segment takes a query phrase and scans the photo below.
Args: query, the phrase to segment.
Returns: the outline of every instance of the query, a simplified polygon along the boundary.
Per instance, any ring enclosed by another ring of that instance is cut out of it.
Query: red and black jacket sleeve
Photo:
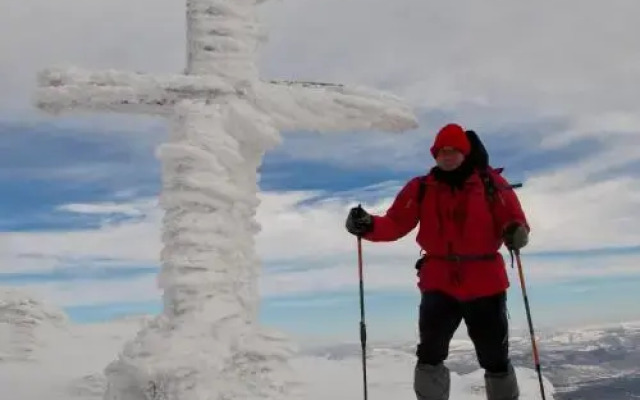
[[[417,201],[420,177],[415,177],[408,182],[400,191],[396,196],[393,202],[384,215],[378,216],[373,216],[373,231],[365,235],[363,238],[370,241],[375,242],[395,241],[405,236],[416,227],[419,221],[419,205]]]

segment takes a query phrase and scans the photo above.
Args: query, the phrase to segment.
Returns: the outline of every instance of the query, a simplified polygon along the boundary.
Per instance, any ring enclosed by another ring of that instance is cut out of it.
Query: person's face
[[[442,147],[437,154],[436,160],[437,164],[442,170],[446,171],[450,171],[454,170],[460,166],[464,160],[464,154],[454,148],[450,147]]]

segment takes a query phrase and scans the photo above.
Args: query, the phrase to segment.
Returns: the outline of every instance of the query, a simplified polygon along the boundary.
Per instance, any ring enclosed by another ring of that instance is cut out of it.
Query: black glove
[[[503,237],[505,245],[509,250],[519,250],[524,247],[528,244],[528,239],[529,235],[527,230],[522,224],[518,223],[512,223],[506,227],[503,233]]]
[[[346,228],[348,232],[354,235],[358,236],[362,236],[372,231],[373,229],[373,217],[369,214],[360,206],[351,209],[346,220]]]

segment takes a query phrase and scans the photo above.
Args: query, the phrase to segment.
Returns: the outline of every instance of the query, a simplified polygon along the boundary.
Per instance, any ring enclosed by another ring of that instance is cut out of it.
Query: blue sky
[[[24,127],[12,125],[4,127],[0,147],[10,148],[3,167],[14,172],[2,176],[1,186],[10,188],[11,196],[4,196],[0,203],[4,217],[0,221],[3,230],[13,232],[53,231],[62,234],[66,231],[99,229],[107,219],[112,223],[132,221],[141,217],[114,213],[91,214],[56,210],[61,205],[76,203],[126,202],[138,197],[155,196],[159,189],[159,169],[152,152],[155,140],[134,147],[120,135],[111,135],[107,132],[68,131],[41,127]],[[380,193],[365,194],[362,188],[388,181],[400,183],[432,162],[425,155],[429,145],[429,133],[414,133],[423,137],[424,147],[413,156],[415,167],[358,167],[353,160],[344,165],[316,160],[297,159],[287,154],[288,146],[297,147],[304,141],[313,142],[307,133],[287,133],[283,146],[266,157],[262,171],[262,186],[266,192],[281,193],[300,190],[317,190],[323,192],[319,199],[341,198],[347,192],[369,201],[379,200]],[[557,324],[578,324],[640,317],[631,305],[640,300],[634,288],[640,283],[640,275],[626,271],[584,278],[578,274],[555,280],[533,281],[529,288],[535,321],[550,328]],[[345,266],[352,277],[352,287],[267,296],[262,305],[262,321],[296,335],[338,340],[353,339],[359,318],[356,265],[354,257],[350,266]],[[76,288],[85,285],[116,284],[134,279],[152,280],[158,270],[156,263],[120,263],[115,267],[108,258],[80,256],[61,258],[52,269],[0,272],[0,284],[9,286],[54,285],[57,291],[67,291],[71,298]],[[410,250],[401,257],[384,259],[392,273],[402,275],[407,287],[395,288],[376,287],[369,290],[365,276],[367,319],[372,338],[405,337],[413,333],[418,293],[411,286],[414,280],[411,258],[415,252]],[[572,148],[545,156],[539,150],[512,146],[496,146],[489,140],[487,144],[496,160],[504,160],[510,176],[521,177],[564,166],[595,150],[586,144],[579,153]],[[84,304],[81,297],[76,301],[65,301],[65,309],[76,322],[101,321],[130,314],[160,311],[160,298],[128,301],[115,296]],[[606,266],[607,260],[638,259],[640,246],[624,246],[618,250],[593,246],[591,250],[573,251],[568,250],[539,251],[524,259],[527,270],[536,268],[536,264],[570,263],[586,267],[594,263]],[[265,264],[267,271],[294,271],[330,268],[340,255],[325,254],[322,261],[310,265],[303,259],[282,263],[273,255]],[[513,285],[510,297],[511,313],[515,325],[524,323],[524,311],[515,270],[510,271]],[[71,169],[99,170],[103,167],[112,174],[98,173],[96,177],[56,175],[56,171]],[[341,233],[343,224],[335,224],[330,230]],[[521,159],[512,167],[506,163],[510,159]],[[302,231],[315,229],[311,225],[299,227]],[[317,198],[305,203],[311,207],[318,202]],[[40,145],[34,149],[28,145],[37,140]],[[538,163],[531,162],[532,154],[537,156]],[[157,140],[165,136],[160,129]],[[341,141],[335,140],[337,150]]]
[[[532,13],[532,23],[517,27],[516,40],[489,28],[498,20],[509,26],[522,9],[503,7],[493,15],[457,16],[449,6],[428,2],[406,1],[407,10],[436,13],[453,27],[447,47],[433,39],[440,30],[402,13],[389,15],[384,2],[370,0],[371,20],[397,27],[389,37],[364,26],[350,35],[359,16],[360,0],[345,1],[343,15],[332,29],[316,23],[339,6],[334,2],[305,2],[308,11],[301,18],[289,18],[297,7],[290,0],[271,5],[262,12],[274,31],[260,62],[264,74],[358,83],[386,89],[406,98],[415,109],[421,127],[399,135],[380,132],[353,132],[325,135],[314,132],[284,132],[284,143],[265,157],[260,183],[265,200],[258,219],[265,224],[258,243],[265,268],[262,320],[296,336],[330,340],[356,340],[359,319],[355,243],[342,227],[349,206],[358,202],[380,212],[405,181],[432,166],[429,150],[436,128],[453,120],[476,130],[483,136],[495,166],[505,166],[508,179],[526,184],[519,192],[533,225],[532,242],[524,258],[534,321],[545,327],[640,319],[633,305],[640,301],[637,289],[640,279],[640,232],[635,211],[640,204],[640,173],[638,104],[627,88],[640,80],[640,56],[627,38],[637,33],[636,23],[617,13],[577,39],[570,33],[586,21],[567,12],[564,26],[545,14]],[[32,94],[36,70],[62,61],[84,66],[173,71],[182,62],[180,49],[170,33],[180,31],[179,19],[165,0],[147,24],[169,25],[157,38],[147,36],[130,41],[105,29],[89,32],[97,48],[104,44],[105,52],[84,48],[80,39],[57,45],[45,55],[26,55],[29,68],[3,69],[0,121],[0,226],[2,232],[0,286],[21,286],[64,308],[75,321],[82,323],[159,310],[159,293],[154,289],[160,213],[154,201],[160,190],[160,166],[153,153],[167,135],[164,120],[99,116],[44,116],[34,111],[26,99]],[[365,245],[367,316],[371,339],[413,338],[418,298],[413,263],[417,251],[412,234],[396,244]],[[514,326],[524,326],[524,311],[515,269],[511,271],[510,307]],[[605,4],[582,11],[592,17],[612,12]],[[591,55],[617,57],[617,64],[601,66]],[[118,23],[131,31],[143,29],[126,16]],[[64,35],[67,40],[82,28],[71,23]],[[543,21],[550,31],[540,36],[534,27]],[[9,40],[5,33],[2,40],[11,45],[27,44]],[[87,21],[99,17],[84,9]]]

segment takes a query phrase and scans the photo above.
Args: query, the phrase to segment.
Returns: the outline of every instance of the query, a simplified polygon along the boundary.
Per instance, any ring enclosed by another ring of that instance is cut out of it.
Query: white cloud
[[[636,117],[640,112],[635,89],[640,81],[640,57],[634,38],[640,36],[640,28],[633,17],[640,11],[640,3],[630,0],[585,3],[580,1],[522,3],[499,0],[479,3],[469,0],[455,3],[406,0],[391,2],[379,0],[298,0],[267,3],[264,14],[272,29],[271,40],[263,54],[264,70],[271,74],[329,81],[352,82],[387,87],[406,98],[419,109],[434,110],[445,113],[440,118],[452,118],[485,134],[507,130],[512,131],[507,140],[518,140],[520,126],[544,126],[549,121],[566,127],[539,132],[546,147],[569,145],[574,140],[587,137],[601,139],[622,150],[639,145],[640,129]],[[319,140],[315,146],[305,141],[288,152],[294,157],[315,159],[328,158],[333,162],[365,165],[414,166],[422,159],[428,160],[427,145],[441,121],[425,120],[417,135],[411,134],[390,143],[387,135],[375,135],[361,139],[350,137],[340,146]]]
[[[65,231],[11,232],[0,233],[0,268],[4,271],[20,272],[60,267],[69,262],[85,259],[89,264],[94,259],[113,260],[114,265],[121,265],[123,261],[141,264],[154,264],[158,262],[161,246],[159,225],[162,213],[156,206],[157,202],[146,199],[128,204],[119,204],[120,211],[125,210],[129,211],[136,210],[145,217],[134,220],[127,220],[119,222],[112,222],[108,219],[97,229]],[[103,205],[61,205],[62,209],[79,209],[97,211]]]
[[[260,56],[265,76],[354,82],[392,88],[420,106],[452,109],[469,102],[501,108],[520,107],[548,114],[577,113],[586,117],[596,112],[637,111],[634,88],[640,76],[640,54],[636,50],[635,39],[640,33],[635,17],[640,10],[640,5],[632,0],[585,3],[581,1],[517,3],[501,0],[479,3],[469,0],[454,3],[405,0],[390,2],[379,0],[284,0],[268,2],[259,8],[270,37]],[[103,1],[58,0],[55,4],[44,0],[25,2],[10,0],[0,19],[0,43],[4,57],[1,82],[5,100],[20,94],[22,100],[29,96],[38,70],[52,64],[73,64],[90,68],[110,67],[150,71],[179,72],[184,66],[184,2],[167,0]]]
[[[114,303],[159,301],[162,293],[157,287],[155,276],[145,275],[137,277],[119,280],[93,281],[79,281],[34,283],[27,286],[29,292],[33,293],[47,302],[61,307],[87,305],[96,305]]]
[[[272,36],[260,57],[265,76],[367,84],[392,90],[418,107],[450,113],[464,123],[485,132],[548,120],[566,121],[565,130],[542,132],[544,147],[564,146],[581,137],[601,139],[603,149],[592,158],[529,178],[519,192],[534,227],[530,251],[579,249],[640,243],[640,232],[634,219],[640,200],[640,182],[635,178],[622,176],[598,182],[593,175],[618,169],[639,160],[640,106],[636,94],[640,76],[640,54],[637,50],[639,2],[632,0],[587,3],[578,0],[530,2],[487,1],[429,2],[421,0],[286,0],[267,2],[261,10]],[[79,0],[9,0],[0,14],[0,104],[4,114],[13,113],[15,119],[34,117],[17,111],[28,109],[38,69],[62,63],[89,68],[116,68],[178,73],[184,66],[184,5],[182,1],[156,0],[120,0],[87,2]],[[143,263],[157,263],[160,246],[160,212],[153,207],[118,203],[111,205],[65,205],[67,210],[79,212],[140,211],[145,217],[132,222],[108,223],[93,231],[17,233],[0,233],[0,261],[3,272],[55,267],[65,258],[111,258]],[[258,215],[263,227],[257,246],[265,261],[290,261],[303,265],[328,258],[345,267],[354,263],[355,241],[342,228],[348,207],[357,197],[324,200],[311,206],[295,207],[307,193],[267,193]],[[356,159],[363,162],[391,165],[407,162],[408,156],[428,149],[423,143],[436,127],[428,120],[418,136],[370,135],[366,140],[350,139],[341,146],[332,145],[329,153],[321,136],[317,146],[306,142],[290,148],[301,157],[324,160]],[[412,234],[399,243],[367,245],[367,255],[372,261],[384,257],[412,260],[417,253]],[[334,276],[336,284],[349,281],[351,271],[336,267],[319,273],[314,285],[323,286],[321,276]],[[401,285],[396,275],[381,267],[372,267],[373,278]],[[72,176],[104,176],[108,171],[79,168],[63,172]],[[264,287],[278,288],[306,275],[278,276]],[[393,188],[367,204],[381,210],[395,193]],[[89,120],[65,118],[66,123],[84,124]],[[617,272],[609,267],[602,273]],[[104,121],[125,121],[113,118]]]
[[[349,208],[357,203],[360,194],[365,198],[362,205],[373,213],[383,213],[397,192],[401,182],[377,185],[373,190],[354,191],[310,201],[322,192],[267,192],[261,194],[262,202],[256,215],[263,228],[257,238],[257,252],[267,266],[261,290],[264,296],[330,291],[351,287],[357,284],[356,240],[344,230],[344,221]],[[528,179],[519,194],[533,228],[531,243],[524,253],[555,250],[562,251],[636,245],[640,242],[640,231],[633,216],[640,201],[640,191],[629,177],[584,185],[577,170],[555,171]],[[161,212],[153,200],[142,199],[128,203],[109,203],[65,205],[60,208],[94,212],[121,211],[127,213],[139,213],[145,217],[119,222],[106,222],[98,229],[67,232],[2,233],[2,271],[40,270],[63,266],[71,259],[75,265],[85,259],[88,265],[101,258],[101,265],[157,264],[160,248]],[[413,264],[418,254],[414,231],[396,243],[364,243],[364,256],[368,288],[403,289],[411,290],[415,288]],[[40,289],[58,301],[66,303],[130,299],[140,301],[157,298],[155,277],[147,276],[135,280],[86,283],[60,283],[39,285]],[[533,258],[526,262],[532,280],[568,280],[577,277],[637,274],[637,255],[615,258],[597,258],[586,263],[581,259],[562,261]],[[82,290],[70,289],[81,286]]]
[[[111,202],[106,203],[86,204],[65,204],[57,208],[58,210],[81,214],[120,214],[128,216],[139,216],[143,214],[139,204],[119,204]]]
[[[577,280],[595,280],[608,276],[627,277],[638,277],[640,273],[637,268],[638,255],[591,259],[588,263],[581,259],[566,260],[531,258],[523,257],[523,265],[526,285],[551,283],[570,282]],[[261,293],[265,297],[280,296],[295,298],[296,295],[347,290],[356,290],[358,285],[358,276],[355,262],[343,262],[324,269],[273,274],[266,276],[262,284]],[[373,258],[365,265],[364,279],[366,291],[385,290],[416,291],[417,280],[413,266],[414,259],[407,254],[390,259],[380,260]],[[520,285],[517,270],[509,268],[508,272],[512,287],[518,288]],[[316,301],[315,298],[307,301]]]
[[[640,112],[635,89],[640,81],[640,52],[636,51],[635,37],[640,36],[640,27],[635,20],[640,4],[632,0],[585,3],[581,1],[518,3],[496,0],[480,3],[468,0],[451,4],[446,2],[362,0],[284,0],[267,2],[259,8],[270,37],[259,56],[264,76],[364,84],[387,89],[406,98],[420,111],[441,111],[487,135],[505,129],[514,130],[508,140],[518,140],[518,126],[562,120],[565,129],[540,132],[542,146],[551,147],[570,144],[574,140],[586,137],[605,138],[611,147],[623,151],[638,145],[640,130],[637,119]],[[10,0],[0,18],[0,50],[4,61],[0,67],[0,106],[15,118],[26,122],[35,116],[8,110],[31,108],[27,99],[33,95],[37,71],[50,65],[71,64],[88,68],[116,68],[155,72],[181,72],[185,58],[183,2],[166,0],[100,1],[61,0],[54,3],[43,0],[22,1]],[[428,145],[439,121],[426,120],[418,130],[402,136],[375,133],[343,139],[338,136],[287,142],[285,153],[294,157],[342,164],[409,168],[430,160]],[[137,131],[159,121],[112,116],[99,120],[112,127],[123,126]],[[45,120],[60,124],[75,124],[89,129],[94,117],[83,119],[68,116]],[[628,160],[637,162],[640,156],[630,154]],[[125,140],[137,141],[136,134]]]
[[[600,182],[591,182],[585,181],[584,173],[577,170],[564,173],[552,173],[532,178],[520,192],[521,199],[532,225],[531,250],[574,250],[623,246],[636,246],[640,241],[640,229],[637,224],[637,210],[640,203],[640,192],[637,179],[621,177]]]
[[[0,89],[3,108],[25,108],[33,94],[37,71],[52,65],[68,65],[73,64],[90,68],[106,68],[113,67],[139,69],[153,71],[177,71],[182,67],[184,24],[181,18],[184,14],[184,2],[167,0],[103,1],[59,0],[55,2],[40,0],[26,2],[18,0],[8,0],[3,6],[3,11],[0,15],[0,52],[3,56],[3,62],[0,68]]]
[[[300,0],[267,3],[265,13],[273,33],[264,58],[269,71],[310,76],[318,78],[353,80],[361,82],[394,85],[408,91],[415,101],[432,107],[455,106],[468,101],[511,107],[515,103],[529,106],[559,107],[558,111],[594,106],[632,105],[634,90],[626,86],[640,75],[640,54],[633,51],[639,30],[633,15],[640,10],[638,3],[631,0],[618,0],[608,3],[594,2],[587,4],[578,0],[558,2],[515,3],[502,0],[479,3],[470,0],[453,3],[412,0],[389,2],[378,0]],[[611,85],[622,91],[611,91]],[[273,54],[283,56],[270,58]]]
[[[125,302],[144,302],[160,300],[161,291],[156,287],[156,275],[145,275],[134,278],[116,279],[101,281],[79,281],[36,283],[27,285],[30,291],[52,303],[61,306],[95,305]],[[355,254],[342,255],[335,260],[328,259],[323,263],[314,262],[316,267],[308,270],[263,273],[261,280],[260,292],[264,298],[281,297],[292,299],[299,295],[306,295],[312,293],[320,294],[334,291],[355,290],[358,284],[358,279]],[[638,277],[638,256],[634,255],[594,258],[587,261],[581,258],[560,260],[551,258],[545,259],[534,257],[529,258],[525,253],[523,260],[527,285],[533,285],[545,283],[595,280],[609,276],[619,276]],[[366,291],[387,290],[416,291],[416,278],[413,266],[414,258],[409,251],[402,254],[391,254],[387,251],[378,256],[372,254],[373,246],[365,244],[365,268],[364,275]],[[513,287],[519,287],[517,272],[509,267],[508,272]],[[326,301],[331,299],[323,297],[319,299],[302,299],[300,304],[304,304],[308,301]],[[297,260],[303,265],[306,260],[302,258]]]

